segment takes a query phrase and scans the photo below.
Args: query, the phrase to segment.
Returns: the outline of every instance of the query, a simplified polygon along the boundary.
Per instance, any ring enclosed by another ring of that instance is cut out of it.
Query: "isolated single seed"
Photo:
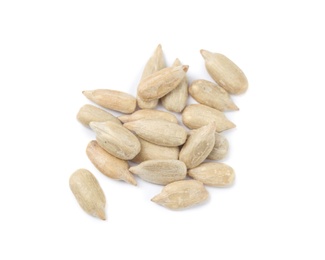
[[[215,122],[216,124],[216,132],[220,132],[236,127],[236,125],[227,119],[225,115],[221,112],[220,111],[204,105],[198,104],[194,104],[187,106],[182,113],[182,120],[185,126],[186,126],[191,129],[196,129],[208,124],[211,122]]]
[[[215,144],[211,152],[207,158],[207,159],[214,160],[220,160],[224,159],[228,152],[229,146],[228,140],[222,135],[216,132],[215,133]]]
[[[118,117],[118,119],[124,123],[130,122],[142,119],[160,119],[168,121],[173,123],[177,123],[177,119],[175,115],[168,112],[158,110],[146,109],[141,109],[143,110],[138,110],[133,113],[129,115],[123,115]]]
[[[217,53],[213,53],[205,50],[201,50],[201,54],[205,61],[205,65],[207,70],[210,75],[214,80],[216,82],[230,94],[241,94],[245,92],[248,87],[248,83],[247,79],[245,75],[239,67],[227,57],[221,54]]]
[[[158,71],[154,73],[143,79],[140,83],[138,87],[138,91],[137,93],[140,98],[145,101],[149,101],[158,99],[162,97],[177,87],[182,80],[183,80],[189,67],[190,66],[185,65],[179,66],[168,67]]]
[[[175,146],[179,146],[185,143],[187,136],[186,130],[180,125],[163,120],[159,119],[160,120],[150,119],[142,119],[136,121],[125,123],[123,126],[130,130],[135,132],[139,137],[147,141],[158,145],[165,146],[169,146],[173,147]]]
[[[143,73],[141,79],[141,81],[145,78],[153,73],[158,71],[166,67],[163,53],[161,45],[159,44],[153,54],[147,62],[144,68]],[[138,95],[137,97],[137,102],[139,107],[143,109],[149,109],[154,108],[156,107],[158,103],[158,99],[150,101],[143,101]]]
[[[108,112],[101,109],[95,106],[88,104],[80,108],[80,109],[77,115],[77,119],[83,124],[89,127],[89,123],[93,121],[96,122],[102,122],[109,121],[114,122],[121,125],[121,122],[114,116]]]
[[[168,159],[173,160],[171,159],[177,160],[179,155],[179,147],[170,147],[157,145],[149,142],[141,138],[138,138],[140,142],[141,146],[141,150],[140,151],[132,160],[133,162],[140,163],[144,161],[162,159]]]
[[[69,182],[70,188],[79,204],[84,211],[91,215],[99,218],[103,220],[106,220],[105,213],[105,207],[106,201],[104,193],[95,177],[92,173],[85,169],[79,169],[71,175]]]
[[[142,179],[148,182],[161,185],[165,185],[175,181],[181,180],[186,177],[186,167],[184,163],[178,160],[151,160],[140,163],[138,166],[131,167],[129,171],[137,175]]]
[[[190,207],[202,202],[206,200],[209,196],[207,191],[202,183],[198,181],[194,180],[182,180],[171,183],[167,185],[162,189],[161,193],[152,198],[152,201],[160,205],[170,209],[180,209]]]
[[[103,148],[101,148],[97,142],[93,140],[88,145],[86,151],[87,155],[90,160],[100,172],[109,177],[113,179],[121,180],[134,185],[138,185],[133,175],[129,171],[129,166],[127,161],[119,159],[105,151]]]
[[[220,111],[238,110],[238,108],[231,99],[230,95],[222,88],[216,84],[206,80],[196,80],[192,82],[189,88],[189,91],[192,97],[198,102],[202,104],[216,109]]]
[[[203,162],[208,156],[211,152],[215,144],[215,132],[216,126],[214,122],[209,124],[198,129],[193,133],[189,136],[186,142],[182,148],[179,155],[179,159],[185,163],[187,168],[193,168],[197,166]]]
[[[202,163],[202,164],[195,168],[188,170],[188,172],[189,176],[197,180],[202,182],[203,184],[213,186],[219,187],[223,187],[231,185],[233,182],[235,177],[235,173],[233,169],[229,166],[223,163]]]
[[[114,110],[124,113],[132,113],[135,111],[136,107],[136,99],[131,95],[124,92],[114,90],[104,89],[96,89],[98,90],[84,91],[83,90],[83,94],[89,99],[95,103],[103,107]]]
[[[185,107],[187,102],[188,96],[188,84],[186,76],[185,76],[176,88],[163,97],[161,99],[162,104],[167,110],[175,112],[181,112]],[[176,59],[173,65],[174,66],[178,66],[182,65],[178,58]]]
[[[114,123],[110,122],[91,122],[90,127],[95,131],[96,135],[96,139],[99,145],[105,150],[112,155],[120,159],[125,160],[129,160],[134,158],[139,152],[141,148],[140,143],[136,136],[124,127]]]

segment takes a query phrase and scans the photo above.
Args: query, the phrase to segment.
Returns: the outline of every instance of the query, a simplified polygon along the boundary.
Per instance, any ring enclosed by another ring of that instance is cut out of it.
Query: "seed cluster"
[[[159,45],[146,64],[138,88],[136,98],[129,94],[116,90],[100,89],[82,92],[91,101],[104,108],[125,113],[117,118],[107,111],[95,106],[87,104],[80,109],[76,118],[83,124],[91,128],[96,134],[96,140],[91,140],[86,149],[87,156],[99,171],[110,178],[137,185],[135,175],[148,182],[165,186],[159,194],[152,198],[153,202],[170,209],[180,209],[189,207],[202,202],[208,198],[208,193],[204,185],[219,187],[226,187],[233,183],[235,176],[234,170],[230,166],[216,161],[221,160],[225,157],[228,151],[228,141],[220,132],[236,127],[224,114],[223,111],[235,111],[239,109],[231,98],[230,94],[242,94],[247,90],[248,84],[246,77],[239,67],[224,55],[201,50],[205,63],[206,69],[215,82],[200,79],[193,81],[189,87],[186,75],[189,65],[183,65],[177,58],[172,66],[166,67],[161,45]],[[70,187],[79,204],[89,214],[105,220],[105,196],[94,175],[85,169],[78,169],[70,178]],[[178,124],[177,117],[169,112],[155,109],[160,101],[164,108],[169,111],[182,114],[182,122],[184,126]],[[187,105],[189,93],[199,103]],[[129,168],[128,160],[138,165]]]

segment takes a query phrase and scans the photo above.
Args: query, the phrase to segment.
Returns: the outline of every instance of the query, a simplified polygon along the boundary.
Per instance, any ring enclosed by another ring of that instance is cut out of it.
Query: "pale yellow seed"
[[[182,180],[171,183],[167,185],[162,189],[161,193],[152,198],[152,201],[160,205],[170,209],[180,209],[190,207],[202,202],[206,200],[209,196],[207,191],[202,183],[198,181],[194,180]]]
[[[154,73],[143,79],[140,83],[138,87],[138,91],[137,93],[140,98],[145,101],[149,101],[158,99],[169,93],[171,91],[175,89],[184,78],[189,67],[190,66],[185,65],[181,66],[168,67]]]
[[[195,168],[188,170],[188,172],[189,176],[197,180],[202,182],[203,184],[213,186],[219,187],[223,187],[228,186],[232,184],[235,178],[235,173],[233,169],[229,166],[223,163],[202,163],[202,164]]]
[[[163,120],[149,119],[143,119],[135,121],[126,123],[123,125],[128,129],[135,132],[139,137],[149,142],[159,145],[164,146],[168,146],[172,147],[179,146],[185,143],[187,136],[186,130],[180,125]]]
[[[205,60],[205,65],[207,70],[210,75],[214,80],[216,82],[230,94],[241,94],[245,92],[248,87],[248,83],[247,79],[245,75],[239,67],[227,57],[219,53],[213,53],[205,50],[201,50],[201,54]]]
[[[141,163],[137,166],[132,167],[128,170],[134,174],[138,175],[142,179],[148,182],[161,185],[165,185],[176,181],[184,179],[186,176],[186,168],[185,164],[181,161],[177,160],[150,160]]]
[[[204,105],[198,104],[194,104],[187,106],[182,113],[182,120],[185,126],[186,126],[191,129],[196,129],[208,124],[211,122],[215,122],[216,124],[216,132],[220,132],[236,127],[236,125],[226,118],[226,116],[221,112],[220,111]]]
[[[192,97],[198,102],[202,104],[216,109],[220,111],[238,110],[238,108],[231,99],[230,95],[222,88],[216,84],[205,80],[196,80],[192,82],[189,88],[189,91]]]
[[[104,149],[100,147],[97,141],[91,141],[88,145],[86,151],[88,157],[97,169],[105,175],[113,179],[121,180],[134,185],[138,185],[133,175],[129,171],[129,166],[127,161],[119,159],[105,151]]]
[[[104,220],[106,219],[105,214],[105,207],[106,201],[105,196],[96,178],[92,173],[85,169],[79,169],[70,176],[69,182],[70,188],[74,195],[77,201],[83,210],[89,214]]]
[[[128,160],[132,159],[139,153],[141,148],[140,143],[136,136],[126,128],[117,124],[110,122],[91,122],[90,127],[95,131],[96,135],[96,139],[99,145],[105,150],[112,155],[120,159],[124,160]]]
[[[182,148],[179,155],[179,159],[185,163],[187,168],[193,168],[197,166],[203,162],[208,156],[211,152],[215,144],[215,132],[216,126],[214,122],[209,124],[198,129],[193,133],[189,136],[186,142]]]
[[[102,122],[109,121],[114,122],[121,125],[121,122],[114,116],[108,112],[101,109],[95,106],[88,104],[80,108],[80,109],[77,115],[77,119],[83,124],[89,127],[89,123],[93,121],[96,122]]]
[[[106,108],[118,111],[124,113],[132,113],[135,111],[136,107],[136,98],[131,95],[121,91],[105,89],[97,89],[95,90],[87,91],[83,91],[83,94],[89,99],[95,103],[105,108]]]

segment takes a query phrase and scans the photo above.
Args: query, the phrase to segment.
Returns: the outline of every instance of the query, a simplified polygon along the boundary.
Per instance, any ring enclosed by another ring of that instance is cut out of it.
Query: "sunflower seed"
[[[238,110],[238,108],[231,99],[229,94],[222,88],[216,84],[205,80],[197,80],[193,81],[189,88],[189,91],[192,97],[198,102],[202,104],[216,109],[220,111]]]
[[[108,112],[101,109],[95,106],[87,104],[80,108],[80,109],[77,115],[77,119],[83,124],[89,127],[89,123],[93,121],[96,122],[102,122],[109,121],[114,122],[121,125],[121,122],[114,116]]]
[[[205,65],[207,70],[210,75],[214,80],[216,82],[230,94],[241,94],[245,92],[248,87],[248,83],[247,79],[245,75],[239,67],[227,57],[221,54],[217,53],[212,53],[205,50],[201,50],[201,54],[205,60]]]
[[[171,183],[167,185],[162,189],[161,193],[152,198],[152,201],[160,205],[170,209],[180,209],[190,207],[202,202],[208,198],[208,193],[204,186],[201,182],[194,180],[182,180]]]
[[[214,122],[209,124],[198,129],[193,133],[189,136],[186,142],[182,148],[179,155],[179,159],[185,163],[187,168],[193,168],[197,166],[205,160],[211,152],[215,144],[215,132],[216,126]]]
[[[168,67],[158,71],[150,75],[141,81],[138,87],[138,95],[141,99],[145,101],[149,101],[158,99],[162,97],[177,87],[182,80],[185,76],[189,66],[185,65],[181,66]]]
[[[142,179],[149,182],[156,184],[165,185],[175,181],[181,180],[186,177],[186,167],[184,163],[178,160],[151,160],[140,163],[138,166],[131,167],[129,170],[134,174],[138,175]]]
[[[220,132],[236,127],[235,124],[228,120],[223,113],[217,110],[204,105],[198,104],[193,104],[188,106],[184,109],[184,110],[182,114],[182,120],[185,126],[186,126],[191,129],[195,129],[203,126],[209,124],[209,123],[214,121],[216,124],[216,132]]]
[[[187,134],[184,128],[180,125],[163,120],[149,119],[143,119],[135,121],[126,123],[123,125],[128,129],[135,132],[139,137],[149,142],[153,143],[157,145],[166,146],[178,146],[184,144],[187,138]]]
[[[202,182],[203,184],[212,186],[221,187],[228,186],[232,184],[234,180],[235,176],[234,170],[229,166],[223,163],[202,163],[202,164],[195,168],[188,170],[188,172],[189,176],[197,180]]]
[[[133,175],[129,171],[129,166],[127,161],[117,158],[107,152],[102,148],[101,148],[97,142],[93,140],[88,145],[86,151],[87,155],[90,160],[100,172],[109,177],[113,179],[121,180],[134,185],[138,185]]]
[[[91,215],[99,218],[103,220],[107,219],[105,218],[105,207],[106,201],[104,193],[95,177],[92,173],[85,169],[79,169],[70,176],[69,182],[70,188],[79,204],[84,211]]]
[[[105,108],[106,108],[118,111],[124,113],[132,113],[135,111],[136,107],[136,99],[131,95],[120,91],[105,89],[96,89],[98,90],[87,91],[83,91],[83,94],[89,99],[95,103]]]
[[[112,155],[120,159],[125,160],[129,160],[134,158],[139,152],[141,148],[140,143],[136,136],[124,127],[114,123],[110,122],[91,122],[90,127],[95,131],[96,135],[96,139],[99,145],[105,150]]]

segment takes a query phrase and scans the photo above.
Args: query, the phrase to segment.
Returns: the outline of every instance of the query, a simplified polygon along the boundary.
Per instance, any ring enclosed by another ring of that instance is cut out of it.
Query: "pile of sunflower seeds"
[[[96,140],[91,140],[86,149],[87,156],[97,169],[103,174],[112,179],[124,181],[133,185],[137,185],[136,176],[148,182],[164,186],[161,193],[152,198],[153,202],[170,209],[180,209],[189,207],[202,202],[208,198],[208,193],[204,185],[219,187],[231,186],[235,177],[234,171],[230,166],[216,161],[222,160],[228,153],[228,140],[219,133],[232,128],[236,125],[226,118],[223,111],[235,111],[239,109],[229,96],[243,93],[247,90],[248,84],[246,77],[239,67],[222,54],[201,50],[201,54],[205,61],[206,69],[215,82],[199,79],[194,81],[189,85],[186,76],[189,66],[183,65],[177,58],[171,67],[166,67],[162,48],[159,44],[155,51],[146,64],[137,91],[137,97],[117,90],[101,89],[83,91],[84,95],[90,100],[101,107],[123,113],[123,115],[116,117],[104,109],[88,104],[82,107],[77,114],[77,119],[84,125],[91,128],[96,134]],[[105,207],[106,201],[104,193],[94,175],[86,169],[79,169],[70,176],[70,187],[81,207],[89,214],[105,220]],[[170,112],[181,113],[183,125],[178,124],[177,116]],[[187,105],[189,93],[198,103]],[[166,111],[156,110],[159,100]],[[137,166],[129,167],[128,161],[135,162]]]

